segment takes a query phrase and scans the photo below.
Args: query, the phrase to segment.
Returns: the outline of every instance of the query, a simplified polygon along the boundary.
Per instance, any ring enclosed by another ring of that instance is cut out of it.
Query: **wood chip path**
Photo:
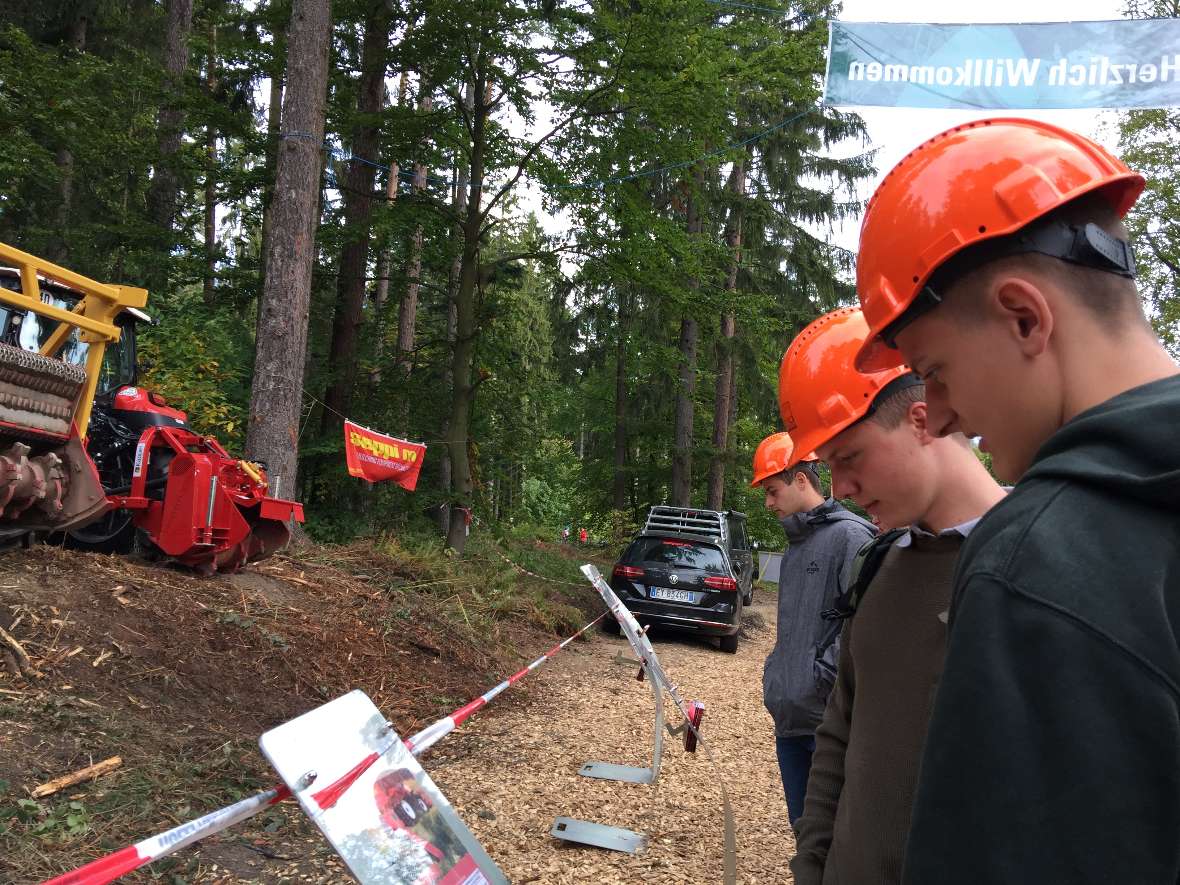
[[[702,733],[711,744],[718,767],[716,771],[704,753],[686,754],[678,738],[666,738],[661,773],[655,786],[616,783],[579,776],[580,765],[593,760],[640,766],[651,764],[653,701],[648,684],[636,680],[637,666],[617,663],[618,654],[630,655],[625,639],[600,634],[571,646],[537,675],[531,702],[477,716],[425,757],[426,768],[509,879],[515,883],[643,882],[647,883],[722,882],[723,824],[719,776],[726,781],[736,819],[738,882],[791,882],[787,863],[794,849],[775,758],[773,728],[761,698],[762,664],[774,641],[772,598],[755,609],[767,625],[743,639],[737,655],[728,655],[702,641],[662,635],[652,638],[660,662],[688,699],[703,700],[707,706]],[[649,836],[647,848],[635,855],[565,844],[548,835],[557,815],[636,830]],[[673,725],[679,725],[681,718],[668,701],[664,711]]]

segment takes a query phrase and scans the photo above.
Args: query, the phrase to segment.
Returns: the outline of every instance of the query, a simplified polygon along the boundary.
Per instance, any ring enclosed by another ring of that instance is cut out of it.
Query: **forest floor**
[[[609,568],[611,555],[533,539],[504,547],[483,540],[461,561],[404,550],[394,543],[302,548],[231,575],[204,579],[157,564],[42,547],[0,554],[0,624],[22,645],[39,676],[23,675],[12,653],[0,658],[0,882],[38,882],[265,788],[277,780],[256,747],[261,732],[357,687],[365,691],[404,737],[444,715],[535,658],[602,611],[596,595],[575,567],[588,559]],[[731,657],[705,641],[658,635],[652,638],[665,668],[688,696],[706,701],[705,735],[717,761],[684,753],[678,738],[665,740],[662,772],[654,788],[577,777],[578,767],[590,758],[639,766],[651,761],[652,693],[624,660],[626,640],[591,631],[423,756],[422,763],[512,882],[634,881],[719,881],[722,852],[721,782],[728,784],[737,822],[739,881],[786,880],[791,845],[768,718],[761,707],[761,665],[773,637],[773,594],[759,588],[740,651]],[[128,882],[352,882],[334,852],[289,801],[125,878]],[[558,814],[632,828],[648,836],[648,847],[634,856],[563,844],[548,834]],[[34,800],[34,787],[116,754],[123,763],[111,774]],[[671,725],[681,717],[667,704]]]

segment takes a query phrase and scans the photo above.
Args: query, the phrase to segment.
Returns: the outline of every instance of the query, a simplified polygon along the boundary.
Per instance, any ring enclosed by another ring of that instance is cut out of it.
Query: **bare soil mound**
[[[421,563],[360,544],[277,557],[236,575],[205,578],[147,562],[39,547],[0,554],[0,622],[19,648],[0,644],[0,882],[36,882],[271,785],[273,779],[256,747],[257,736],[269,728],[356,687],[364,690],[406,736],[463,703],[551,645],[554,636],[597,607],[591,589],[539,581],[491,559],[466,563],[463,571],[423,573]],[[279,805],[244,828],[153,866],[189,881],[224,880],[225,873],[279,882],[287,870],[324,868],[316,882],[336,875],[330,849],[290,810]],[[116,772],[38,800],[30,798],[35,786],[116,754],[124,760]],[[530,686],[524,684],[498,704],[505,707],[526,702]]]

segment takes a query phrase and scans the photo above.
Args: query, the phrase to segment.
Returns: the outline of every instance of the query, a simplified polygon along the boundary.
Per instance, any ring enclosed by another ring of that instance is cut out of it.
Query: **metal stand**
[[[551,835],[561,840],[630,853],[634,853],[646,845],[646,837],[630,830],[558,816],[551,831]]]
[[[664,724],[662,691],[654,679],[646,679],[651,686],[655,704],[654,742],[653,758],[651,767],[639,767],[595,761],[585,763],[578,773],[583,776],[616,781],[643,784],[653,784],[659,773],[662,751]],[[644,670],[640,669],[640,678],[644,678]]]
[[[652,690],[655,706],[654,735],[654,747],[651,767],[632,766],[596,761],[585,763],[579,771],[581,775],[594,778],[641,784],[653,784],[659,773],[663,744],[664,719],[663,710],[663,691],[655,678],[646,678]],[[630,830],[559,816],[550,832],[553,837],[566,841],[630,853],[634,853],[645,846],[647,839],[645,835]],[[641,668],[639,678],[645,678],[645,668]]]

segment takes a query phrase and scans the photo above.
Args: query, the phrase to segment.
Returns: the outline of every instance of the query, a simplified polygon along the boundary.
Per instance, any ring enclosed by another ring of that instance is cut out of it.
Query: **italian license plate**
[[[649,587],[650,598],[677,602],[690,603],[694,603],[694,595],[692,591],[659,587]]]

